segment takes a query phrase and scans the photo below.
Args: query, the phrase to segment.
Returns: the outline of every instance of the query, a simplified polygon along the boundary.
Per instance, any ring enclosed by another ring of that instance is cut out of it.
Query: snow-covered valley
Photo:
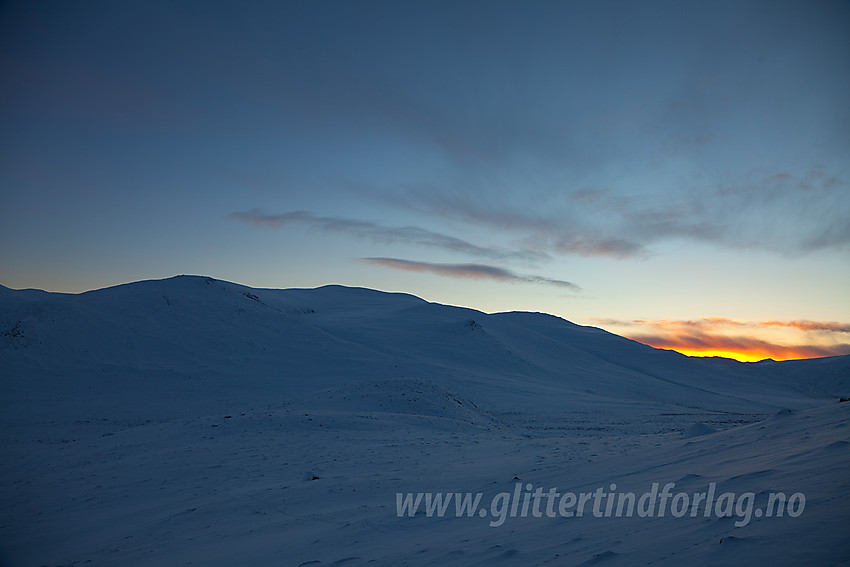
[[[841,565],[850,562],[847,529],[850,511],[850,404],[837,401],[850,395],[850,357],[748,364],[722,359],[697,359],[654,348],[542,313],[487,313],[430,303],[412,296],[336,286],[299,290],[254,289],[205,277],[181,276],[72,295],[0,288],[0,449],[0,565],[21,565],[684,565]],[[634,515],[594,513],[595,500],[587,500],[583,515],[555,513],[559,501],[542,499],[539,513],[506,514],[497,495],[525,496],[539,489],[579,495],[598,491],[648,493],[654,484],[692,496],[716,486],[716,493],[753,494],[753,502],[677,514],[669,501],[666,514]],[[470,515],[456,513],[453,501],[444,514],[399,513],[399,497],[420,494],[482,494],[480,508]],[[805,507],[777,518],[764,512],[770,493],[804,494]]]

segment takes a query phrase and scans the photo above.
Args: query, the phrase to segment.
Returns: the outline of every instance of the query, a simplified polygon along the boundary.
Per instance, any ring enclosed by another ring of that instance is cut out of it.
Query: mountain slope
[[[256,289],[203,277],[184,276],[119,286],[76,295],[0,288],[0,565],[86,564],[325,565],[534,565],[639,564],[750,565],[755,562],[837,564],[848,562],[843,529],[850,500],[846,477],[848,451],[847,404],[836,404],[837,395],[850,396],[850,357],[760,364],[688,358],[542,313],[484,313],[431,303],[412,296],[337,286],[287,290]],[[774,491],[805,494],[809,502],[802,517],[766,518],[737,527],[735,514],[677,518],[511,517],[500,527],[491,527],[494,509],[486,499],[479,516],[398,515],[396,494],[426,492],[479,493],[489,498],[527,486],[590,491],[613,484],[639,492],[655,483],[674,483],[685,491],[705,491],[707,484],[763,498]]]
[[[132,396],[151,396],[151,403],[165,391],[188,399],[197,391],[219,391],[221,398],[239,400],[286,398],[364,379],[416,378],[449,386],[501,410],[533,408],[554,411],[591,400],[656,402],[717,411],[765,411],[816,404],[850,389],[850,357],[767,366],[736,363],[719,365],[652,348],[591,327],[582,327],[550,315],[529,313],[485,314],[474,310],[428,303],[412,296],[336,286],[307,290],[274,290],[256,289],[202,277],[182,276],[165,280],[140,282],[74,295],[4,289],[0,297],[0,349],[8,376],[3,388],[22,391],[43,385],[69,395],[104,390],[110,399],[126,387]],[[809,366],[819,367],[814,376],[804,370]]]

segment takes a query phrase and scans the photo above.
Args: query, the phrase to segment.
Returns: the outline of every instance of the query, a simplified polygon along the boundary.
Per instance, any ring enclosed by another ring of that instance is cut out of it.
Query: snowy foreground
[[[516,313],[489,314],[426,302],[413,296],[331,286],[310,290],[253,289],[200,276],[134,283],[78,295],[0,289],[0,565],[316,565],[850,565],[850,404],[837,401],[850,395],[850,357],[747,365],[723,359],[696,359],[650,348],[595,328],[579,326],[546,314]]]

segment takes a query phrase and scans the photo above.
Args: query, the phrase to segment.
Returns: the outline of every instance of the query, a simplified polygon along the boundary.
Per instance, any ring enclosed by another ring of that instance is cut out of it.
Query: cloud
[[[751,324],[746,322],[731,319],[723,317],[704,317],[697,320],[635,320],[634,323],[659,328],[666,328],[685,327],[701,329],[731,326],[737,327],[744,326],[751,326]]]
[[[624,320],[609,318],[590,318],[589,320],[596,325],[612,327],[619,327],[634,326],[640,324],[636,321],[630,320]]]
[[[816,250],[826,248],[848,247],[850,244],[850,221],[845,220],[839,223],[835,223],[823,226],[817,233],[803,243],[803,247],[808,250]]]
[[[786,173],[782,172],[784,173],[778,173],[774,175],[769,178],[769,181],[782,181],[789,180],[793,179],[793,175]]]
[[[824,189],[828,189],[829,190],[848,185],[847,182],[837,177],[833,176],[825,180],[822,185]]]
[[[646,320],[640,319],[630,320],[591,318],[596,324],[622,327],[629,326],[641,326],[671,330],[686,328],[705,330],[717,330],[727,327],[741,328],[776,327],[792,328],[803,331],[850,333],[850,324],[846,323],[803,320],[786,321],[770,320],[757,322],[736,320],[723,317],[704,317],[694,320]]]
[[[567,198],[573,201],[577,201],[586,204],[592,204],[610,195],[610,190],[606,189],[582,189],[570,193]]]
[[[787,345],[775,343],[758,338],[720,335],[708,333],[693,332],[681,334],[669,334],[663,333],[655,334],[647,333],[629,334],[628,338],[658,348],[693,351],[722,351],[731,353],[758,354],[765,358],[784,359],[796,359],[843,355],[850,354],[850,344],[845,343],[837,344],[805,344]]]
[[[764,321],[759,323],[760,326],[769,327],[788,327],[800,330],[807,331],[846,333],[850,333],[850,324],[834,322],[824,322],[804,320],[797,320],[793,321]]]
[[[538,275],[520,275],[503,268],[489,265],[477,264],[452,264],[423,262],[392,258],[379,258],[362,258],[361,261],[388,268],[414,272],[425,272],[447,277],[481,280],[489,280],[510,283],[530,283],[550,285],[569,289],[577,292],[582,290],[579,286],[571,282],[543,277]]]
[[[297,225],[326,232],[338,232],[348,234],[383,244],[409,244],[442,249],[464,254],[474,257],[505,261],[510,260],[530,263],[548,260],[549,256],[542,252],[530,250],[507,250],[478,246],[456,237],[413,226],[405,226],[399,227],[385,226],[375,222],[355,219],[334,217],[320,217],[304,211],[296,211],[278,214],[267,214],[258,209],[242,212],[234,212],[227,216],[231,219],[258,227],[281,228],[290,225]]]
[[[592,319],[594,323],[610,328],[626,328],[624,335],[631,339],[659,348],[673,349],[690,353],[705,352],[739,353],[754,359],[763,358],[786,359],[820,357],[850,354],[850,344],[829,337],[829,333],[850,333],[850,324],[804,320],[790,321],[743,321],[720,317],[705,317],[695,320],[644,320]],[[798,343],[790,339],[779,344],[771,339],[775,335],[761,336],[769,327],[787,328],[816,335],[797,335]],[[740,336],[745,330],[748,336]]]
[[[497,205],[494,200],[462,199],[455,196],[442,196],[436,191],[422,189],[408,192],[403,197],[398,195],[386,195],[387,199],[399,205],[428,215],[458,220],[465,223],[484,227],[500,233],[511,232],[520,235],[518,241],[524,245],[524,249],[548,256],[552,253],[590,257],[611,257],[619,259],[646,256],[646,248],[639,240],[607,234],[609,231],[591,227],[567,213],[557,220],[540,212],[537,206],[529,208],[505,204]],[[586,206],[606,206],[606,192],[602,190],[573,193],[567,199]]]
[[[477,176],[460,174],[456,180],[438,185],[426,183],[382,192],[385,200],[428,216],[456,220],[504,234],[515,234],[519,241],[530,243],[537,252],[558,255],[624,259],[648,257],[662,242],[677,241],[702,243],[722,248],[748,248],[793,255],[821,250],[850,251],[850,201],[837,189],[847,184],[833,172],[803,165],[784,171],[766,173],[762,170],[736,172],[721,176],[697,171],[671,179],[662,170],[651,175],[638,171],[633,179],[626,177],[612,178],[603,174],[579,176],[580,181],[564,180],[564,173],[541,167],[532,173],[512,171],[484,172]]]
[[[620,238],[605,238],[581,236],[574,234],[561,234],[551,247],[559,253],[567,255],[594,256],[600,256],[618,258],[625,258],[639,256],[644,254],[644,248],[640,243]]]
[[[728,136],[721,136],[713,134],[707,134],[703,135],[692,135],[688,136],[674,135],[660,143],[659,150],[665,154],[676,155],[684,153],[692,153],[696,150],[713,143],[728,141]],[[682,109],[680,104],[674,103],[671,107],[671,112],[679,113]]]

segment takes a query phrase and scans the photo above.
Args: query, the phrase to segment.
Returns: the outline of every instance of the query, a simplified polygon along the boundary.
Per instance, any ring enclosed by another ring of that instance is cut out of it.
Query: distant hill
[[[332,285],[313,289],[256,289],[202,276],[180,276],[162,280],[142,281],[79,294],[48,293],[35,290],[0,290],[0,356],[4,369],[3,390],[19,393],[15,411],[33,414],[26,400],[36,405],[73,403],[80,396],[105,409],[127,403],[127,412],[138,406],[169,417],[214,400],[251,401],[285,400],[350,385],[420,381],[450,389],[491,410],[551,412],[610,404],[654,403],[715,411],[773,412],[779,409],[809,407],[850,393],[850,356],[778,363],[748,364],[729,360],[692,358],[670,351],[656,349],[593,327],[581,326],[548,314],[520,312],[486,314],[475,310],[430,303],[411,295]]]

